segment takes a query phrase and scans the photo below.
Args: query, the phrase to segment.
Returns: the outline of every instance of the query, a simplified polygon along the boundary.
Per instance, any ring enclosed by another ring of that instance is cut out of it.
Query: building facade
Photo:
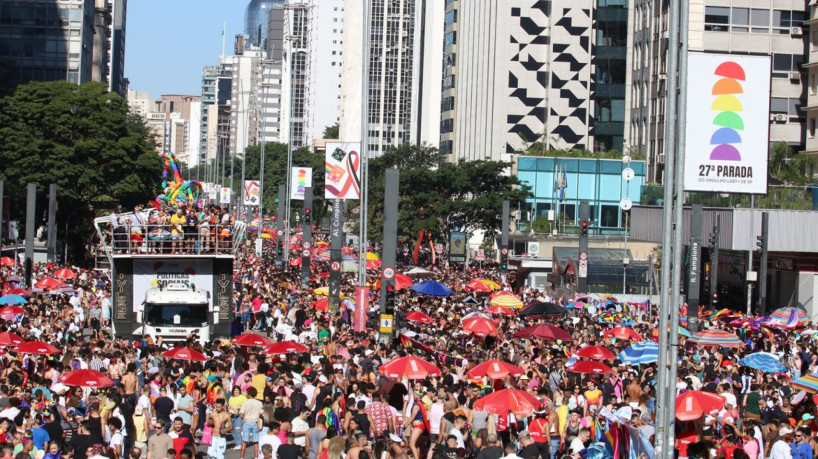
[[[108,83],[111,90],[125,96],[124,61],[126,0],[66,0],[58,2],[51,0],[1,0],[0,8],[0,95],[10,94],[18,85],[33,81],[56,81],[63,80],[77,84],[95,81]]]
[[[369,19],[370,37],[364,37],[363,0],[345,1],[344,10],[343,58],[340,109],[340,138],[346,141],[361,139],[361,94],[363,77],[368,79],[368,104],[366,112],[369,127],[365,140],[370,156],[379,156],[390,147],[406,144],[440,143],[439,130],[428,123],[439,125],[441,93],[440,78],[442,73],[444,1],[433,2],[418,0],[372,0]],[[364,39],[369,43],[369,75],[363,76],[361,66]]]
[[[281,9],[286,0],[251,0],[248,4],[245,10],[244,23],[245,21],[244,35],[247,39],[247,44],[259,47],[265,47],[268,36],[268,22],[269,12],[273,9]]]
[[[579,223],[579,201],[589,201],[591,220],[589,227],[590,234],[622,234],[626,222],[624,214],[620,207],[621,200],[627,198],[636,203],[640,202],[645,181],[646,165],[644,161],[631,161],[629,165],[617,160],[552,157],[518,156],[516,162],[517,177],[532,189],[533,197],[528,200],[533,219],[544,218],[554,222],[553,228],[560,232],[568,228],[575,228]],[[634,171],[634,177],[629,181],[624,179],[622,172],[628,166]]]
[[[452,160],[509,159],[506,155],[533,148],[594,150],[623,149],[624,132],[628,10],[626,0],[555,0],[548,2],[525,0],[486,4],[461,1],[447,1],[445,22],[443,90],[444,94],[441,109],[441,149],[452,154]]]
[[[807,76],[803,68],[809,33],[805,32],[804,20],[807,16],[807,0],[692,0],[690,4],[689,33],[689,50],[699,52],[771,55],[770,144],[782,141],[788,143],[795,151],[804,150],[807,114],[803,107],[806,103]],[[632,19],[631,80],[628,85],[627,145],[648,160],[648,181],[661,182],[663,178],[666,146],[664,142],[667,68],[668,18],[667,3],[660,0],[632,0],[630,5]]]
[[[806,119],[806,133],[805,152],[814,155],[818,155],[818,137],[816,137],[816,132],[818,121],[818,4],[813,3],[808,6],[809,10],[809,16],[802,26],[804,34],[808,36],[807,55],[807,62],[803,65],[806,74],[807,86],[807,102],[804,108]]]

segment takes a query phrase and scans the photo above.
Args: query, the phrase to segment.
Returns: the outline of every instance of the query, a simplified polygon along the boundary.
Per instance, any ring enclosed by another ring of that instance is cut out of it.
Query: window
[[[456,32],[452,31],[452,32],[447,33],[444,40],[444,46],[450,46],[456,44]]]
[[[812,117],[810,118],[809,119],[808,130],[808,134],[809,138],[814,138],[815,136],[816,124],[816,118]]]
[[[749,28],[745,26],[749,25],[749,12],[748,8],[733,8],[731,18],[732,32],[749,32]]]
[[[751,32],[754,33],[769,33],[770,17],[770,11],[765,9],[752,9],[750,18],[752,27]]]
[[[619,227],[619,219],[620,209],[618,205],[601,205],[600,226],[606,228],[615,228]]]
[[[705,30],[712,31],[727,32],[730,19],[730,7],[717,7],[707,6],[705,10]]]
[[[800,72],[802,64],[804,63],[804,56],[800,54],[793,55],[787,54],[773,54],[773,67],[772,78],[789,78],[789,72]]]
[[[787,98],[780,98],[772,97],[770,105],[770,113],[788,113],[788,103]]]
[[[800,99],[790,98],[789,101],[788,112],[788,116],[798,118],[801,116],[801,106],[802,104]]]

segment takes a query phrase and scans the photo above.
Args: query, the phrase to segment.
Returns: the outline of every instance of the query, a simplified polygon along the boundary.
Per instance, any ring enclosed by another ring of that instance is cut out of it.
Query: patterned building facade
[[[508,2],[447,2],[443,89],[444,95],[441,110],[441,150],[452,153],[451,160],[508,159],[509,154],[530,149],[536,144],[545,149],[597,149],[622,148],[625,111],[625,90],[628,17],[626,0],[513,0]]]

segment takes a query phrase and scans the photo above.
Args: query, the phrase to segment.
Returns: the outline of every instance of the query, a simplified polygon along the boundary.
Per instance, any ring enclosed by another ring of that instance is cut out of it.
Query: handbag
[[[200,444],[205,445],[211,445],[212,441],[213,433],[213,427],[209,425],[205,425],[205,427],[204,427]]]

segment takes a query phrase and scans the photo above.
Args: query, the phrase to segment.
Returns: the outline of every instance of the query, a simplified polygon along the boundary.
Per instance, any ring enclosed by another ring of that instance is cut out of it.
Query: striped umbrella
[[[745,345],[735,334],[719,329],[706,329],[695,334],[688,340],[700,346],[721,347],[740,347]]]
[[[791,386],[795,389],[802,390],[811,394],[815,394],[818,393],[818,374],[813,373],[796,379],[792,381]]]
[[[644,364],[656,362],[658,361],[658,344],[652,341],[642,341],[637,343],[636,343],[620,352],[617,356],[622,362],[624,364]]]
[[[784,307],[776,310],[767,318],[767,323],[771,325],[783,328],[796,328],[805,325],[808,319],[806,312],[798,308],[792,307]]]
[[[774,354],[763,352],[755,352],[757,353],[750,354],[740,359],[739,363],[743,365],[769,373],[779,373],[787,371],[785,367]]]
[[[520,299],[513,295],[501,295],[491,300],[491,306],[501,306],[509,308],[521,308],[523,305],[523,303]]]

